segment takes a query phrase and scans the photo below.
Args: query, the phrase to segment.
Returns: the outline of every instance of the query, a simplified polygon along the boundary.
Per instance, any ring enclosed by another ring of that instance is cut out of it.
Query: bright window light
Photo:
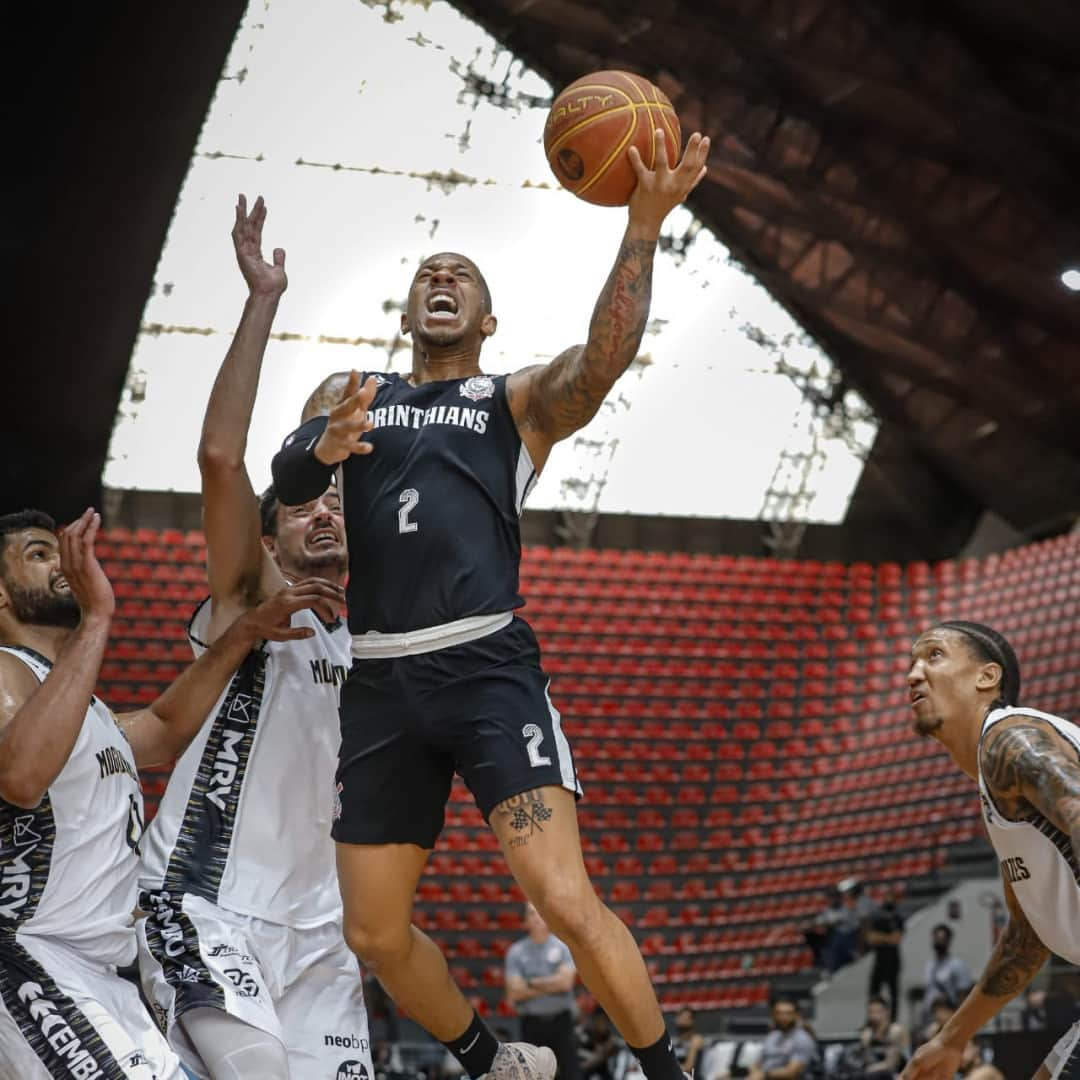
[[[234,262],[229,234],[237,192],[265,196],[269,210],[263,249],[286,248],[289,280],[268,350],[248,446],[248,466],[257,489],[268,483],[270,458],[299,419],[301,404],[318,381],[335,370],[407,371],[411,360],[408,343],[396,337],[400,305],[419,260],[439,250],[459,250],[477,260],[491,286],[500,328],[483,350],[482,363],[493,375],[548,360],[587,335],[591,309],[613,264],[626,212],[590,206],[557,188],[544,157],[541,135],[552,88],[446,2],[341,4],[338,0],[252,0],[209,109],[155,274],[113,435],[104,481],[110,487],[197,492],[196,446],[209,391],[242,309],[245,289]],[[728,251],[703,227],[685,251],[657,255],[652,315],[640,358],[587,429],[556,447],[529,502],[531,508],[752,519],[842,521],[878,426],[863,406],[861,421],[838,429],[808,406],[794,381],[829,375],[833,368],[761,286],[730,262]],[[681,209],[669,218],[668,232],[680,238],[696,223]]]

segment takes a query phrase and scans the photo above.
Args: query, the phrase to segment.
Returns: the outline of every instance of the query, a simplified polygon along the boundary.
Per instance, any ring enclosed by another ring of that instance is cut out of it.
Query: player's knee
[[[376,975],[381,970],[391,969],[407,957],[411,946],[411,929],[408,923],[403,926],[377,926],[358,920],[346,920],[344,927],[344,936],[348,946],[366,968]]]
[[[554,883],[544,889],[542,895],[534,898],[533,902],[544,921],[555,935],[573,950],[580,948],[587,950],[600,933],[603,924],[605,909],[587,879],[581,884],[566,882]]]

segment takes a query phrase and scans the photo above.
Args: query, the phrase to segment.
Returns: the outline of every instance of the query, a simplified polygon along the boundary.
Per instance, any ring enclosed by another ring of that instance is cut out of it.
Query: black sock
[[[684,1074],[675,1055],[669,1035],[665,1031],[653,1045],[643,1048],[628,1047],[639,1062],[647,1080],[683,1080]]]
[[[471,1079],[476,1080],[490,1070],[500,1043],[490,1029],[474,1010],[472,1021],[462,1035],[443,1044],[457,1060]]]

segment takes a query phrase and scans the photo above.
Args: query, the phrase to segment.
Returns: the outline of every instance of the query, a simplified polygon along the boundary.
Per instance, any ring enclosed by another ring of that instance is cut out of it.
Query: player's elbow
[[[244,467],[243,454],[235,448],[224,445],[219,441],[204,436],[200,442],[197,453],[197,461],[200,471],[204,475],[238,470]]]
[[[49,781],[34,775],[25,769],[20,769],[5,762],[0,768],[0,798],[18,808],[32,810],[39,806],[48,789]]]

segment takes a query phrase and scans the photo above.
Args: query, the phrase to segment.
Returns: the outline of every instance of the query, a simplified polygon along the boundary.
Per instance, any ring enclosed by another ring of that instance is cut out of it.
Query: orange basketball
[[[544,130],[544,145],[548,162],[560,184],[583,200],[597,205],[618,206],[627,204],[637,182],[627,152],[631,145],[636,146],[646,167],[654,167],[656,150],[653,132],[660,128],[665,134],[669,165],[675,167],[681,148],[680,123],[669,99],[646,78],[626,71],[601,71],[580,78],[559,93],[549,111]]]

